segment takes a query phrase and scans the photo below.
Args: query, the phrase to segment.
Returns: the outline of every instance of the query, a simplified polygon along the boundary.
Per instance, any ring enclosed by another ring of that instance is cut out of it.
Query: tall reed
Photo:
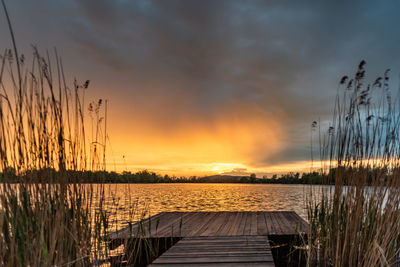
[[[35,46],[30,61],[18,52],[14,34],[4,1],[1,1],[11,33],[13,49],[6,49],[0,57],[0,167],[2,184],[0,186],[0,266],[60,266],[64,265],[85,266],[105,257],[104,238],[108,227],[108,217],[103,209],[104,201],[104,189],[100,186],[94,190],[93,186],[80,184],[75,177],[70,176],[68,171],[88,170],[89,165],[94,170],[105,169],[105,142],[107,134],[103,120],[105,115],[100,100],[95,110],[96,116],[95,128],[97,132],[94,140],[87,139],[85,117],[84,93],[89,85],[89,80],[81,84],[75,80],[72,87],[68,87],[64,73],[62,61],[56,50],[52,53],[46,52],[43,56]]]
[[[320,135],[320,148],[322,167],[322,173],[327,174],[327,182],[335,186],[320,188],[321,198],[315,199],[316,192],[310,192],[309,199],[307,206],[310,225],[310,230],[308,238],[308,262],[310,266],[392,266],[399,263],[400,241],[400,141],[399,137],[400,131],[399,125],[400,121],[399,111],[400,105],[399,92],[393,92],[390,87],[389,70],[385,71],[382,77],[378,77],[371,83],[365,83],[365,61],[361,61],[353,78],[345,76],[341,79],[335,103],[333,118],[327,127],[327,132]]]

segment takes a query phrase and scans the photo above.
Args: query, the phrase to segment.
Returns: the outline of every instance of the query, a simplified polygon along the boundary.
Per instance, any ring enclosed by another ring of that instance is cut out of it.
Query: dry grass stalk
[[[104,192],[101,188],[96,191],[92,186],[79,184],[74,178],[68,176],[68,170],[87,170],[88,156],[86,142],[83,94],[89,85],[88,81],[81,86],[75,81],[72,91],[66,84],[61,58],[55,53],[55,59],[51,60],[49,53],[42,56],[37,48],[33,46],[33,53],[30,63],[23,55],[19,55],[10,21],[4,1],[2,1],[12,39],[13,50],[6,49],[0,57],[0,167],[2,184],[0,186],[0,266],[44,266],[63,265],[86,266],[92,261],[104,257],[104,236],[108,227],[107,214],[103,210]],[[101,140],[91,141],[91,147],[104,147],[90,151],[91,164],[97,169],[105,169],[105,145],[101,142],[107,138],[103,136]],[[95,127],[106,134],[104,125],[100,119],[96,122]],[[98,114],[103,111],[99,107]]]
[[[308,261],[310,266],[392,266],[399,260],[400,244],[400,161],[399,94],[394,99],[389,84],[389,69],[384,73],[383,77],[379,77],[371,84],[365,84],[365,61],[361,61],[354,78],[350,79],[346,76],[342,78],[336,99],[333,119],[326,134],[320,136],[321,156],[321,162],[330,162],[326,166],[322,166],[322,171],[329,176],[327,183],[333,183],[334,187],[325,187],[321,189],[321,199],[317,200],[310,196],[308,204],[308,214],[310,225],[310,232],[308,240]],[[310,192],[314,197],[317,192]]]

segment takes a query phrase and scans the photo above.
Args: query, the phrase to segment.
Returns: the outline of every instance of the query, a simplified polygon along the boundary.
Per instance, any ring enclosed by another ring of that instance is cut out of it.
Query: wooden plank
[[[208,263],[204,264],[200,263],[193,263],[188,266],[195,267],[256,267],[260,266],[267,267],[271,267],[275,266],[273,262],[269,263],[263,262],[254,262],[252,263],[246,263],[244,266],[243,263]],[[179,264],[151,264],[147,266],[152,267],[184,267],[189,265],[185,263],[181,264],[177,263]]]
[[[243,233],[243,235],[250,235],[251,225],[251,212],[247,212],[249,213],[246,213],[246,218],[245,225]]]
[[[234,237],[231,239],[226,239],[226,237],[225,237],[222,239],[217,239],[213,238],[209,240],[199,239],[196,238],[196,239],[185,240],[179,243],[182,244],[201,243],[207,243],[214,242],[224,244],[222,243],[241,242],[250,242],[250,239],[252,244],[253,243],[261,243],[265,241],[265,239],[256,239],[250,238],[252,239],[246,238],[244,237],[242,238],[238,236],[239,237]]]
[[[211,236],[207,237],[207,240],[241,240],[247,237],[237,236]],[[256,235],[258,236],[252,236],[251,239],[254,240],[266,240],[267,237],[266,236],[262,236]],[[194,237],[190,237],[190,240],[204,240],[204,237],[198,236],[192,236]],[[187,238],[186,238],[181,241],[183,242],[189,242],[189,239]]]
[[[210,225],[213,220],[218,216],[218,213],[216,212],[212,212],[210,213],[209,213],[202,226],[197,229],[193,229],[193,230],[188,236],[192,237],[197,236],[201,236],[206,230],[210,228]]]
[[[153,226],[153,222],[155,228],[155,224],[154,222],[158,219],[164,216],[168,212],[162,212],[155,215],[145,219],[141,220],[141,221],[134,224],[131,229],[128,227],[121,229],[112,233],[110,233],[109,238],[111,240],[120,239],[124,239],[128,238],[132,236],[137,236],[139,231],[139,226],[148,223],[150,220],[152,223],[152,228]]]
[[[265,214],[261,212],[257,212],[257,234],[260,235],[266,235],[268,234],[267,225],[265,221],[264,215]]]
[[[184,237],[187,237],[199,235],[197,232],[209,226],[209,223],[213,217],[217,215],[216,213],[206,212],[197,212],[190,217],[192,218],[188,218],[184,223],[182,231]]]
[[[272,256],[272,252],[262,252],[260,248],[255,249],[251,250],[238,250],[230,251],[226,249],[219,249],[219,247],[217,252],[213,252],[202,250],[198,250],[186,251],[181,253],[173,251],[171,252],[170,256],[179,257],[179,256],[184,257],[189,257],[201,255],[205,257],[204,254],[208,257],[232,256],[247,256],[251,255],[252,256],[257,255],[268,256]]]
[[[215,233],[216,236],[226,236],[228,231],[229,231],[230,226],[231,222],[231,218],[233,218],[234,212],[224,212],[224,219],[221,224],[220,226]]]
[[[282,228],[281,223],[279,220],[278,218],[277,220],[277,215],[275,211],[274,211],[270,213],[271,215],[271,220],[273,225],[274,225],[276,232],[276,234],[281,235],[284,233]]]
[[[238,212],[230,212],[232,213],[228,213],[226,217],[226,222],[224,226],[220,228],[218,232],[218,236],[228,236],[229,234],[229,232],[233,225],[233,223],[236,218],[238,214]]]
[[[239,226],[241,219],[243,215],[243,212],[237,212],[235,217],[234,219],[231,223],[231,227],[228,232],[227,235],[228,236],[233,236],[237,235],[238,226]]]
[[[296,234],[296,229],[304,232],[308,231],[308,223],[294,212],[282,212],[277,212],[165,212],[161,213],[135,224],[130,232],[129,227],[110,234],[110,240],[123,239],[139,236],[146,237],[182,237],[205,236],[229,236],[252,235],[289,235]]]
[[[294,224],[290,224],[290,222],[288,222],[287,218],[284,214],[288,213],[286,212],[276,212],[275,214],[275,218],[278,223],[280,224],[281,230],[281,234],[284,234],[288,232],[295,232],[295,226]]]
[[[227,231],[225,236],[229,237],[227,238],[231,238],[235,236],[236,236],[237,229],[241,219],[242,214],[241,212],[237,212],[233,215],[235,216],[230,220],[230,227],[228,231]]]
[[[242,243],[224,244],[206,243],[204,244],[191,244],[193,245],[188,244],[184,246],[179,246],[172,248],[175,250],[181,249],[184,250],[189,250],[201,248],[208,249],[207,245],[208,246],[212,245],[212,246],[220,248],[233,248],[231,249],[239,248],[243,248],[245,245],[245,248],[250,250],[251,249],[264,248],[265,246],[265,244],[252,244]]]
[[[156,236],[160,228],[167,222],[171,220],[171,218],[174,218],[178,215],[175,213],[164,213],[162,216],[158,217],[159,216],[154,216],[143,222],[139,222],[135,225],[138,229],[137,233],[142,236],[146,236],[146,237],[155,235]]]
[[[168,250],[153,262],[150,266],[156,267],[165,266],[196,266],[256,266],[260,264],[264,266],[274,266],[272,253],[269,247],[268,238],[265,236],[250,236],[218,237],[206,237],[184,238]],[[221,218],[227,217],[222,216]]]
[[[280,214],[280,216],[284,218],[285,219],[283,219],[288,228],[291,231],[296,234],[302,231],[301,228],[302,228],[301,223],[301,221],[298,221],[297,218],[295,220],[292,216],[293,213],[291,212],[285,212]]]
[[[174,217],[166,219],[162,218],[159,220],[164,219],[163,223],[157,232],[157,234],[153,236],[162,237],[180,237],[181,235],[181,230],[180,228],[187,219],[191,218],[192,214],[193,213],[174,213]]]
[[[231,226],[232,220],[232,219],[234,216],[234,212],[224,212],[224,219],[220,226],[215,233],[216,236],[227,236],[227,234]]]
[[[146,237],[184,237],[180,241],[169,249],[150,266],[256,266],[260,263],[264,266],[274,266],[272,256],[267,237],[269,235],[288,235],[297,234],[296,230],[307,232],[308,228],[308,223],[293,211],[280,212],[269,212],[260,211],[256,212],[165,212],[161,213],[135,224],[132,228],[133,233],[143,231]],[[111,239],[131,238],[129,227],[111,234]]]
[[[161,237],[178,237],[182,236],[182,229],[185,224],[190,225],[189,221],[193,219],[193,217],[194,213],[190,212],[186,213],[178,213],[177,212],[178,216],[170,220],[171,221],[167,223],[167,225],[161,228],[157,235]]]
[[[257,212],[252,212],[251,215],[251,222],[250,235],[254,236],[258,234],[257,231],[257,217],[259,216]]]
[[[244,234],[245,226],[247,217],[247,213],[242,213],[242,215],[239,225],[237,229],[236,235],[240,235],[239,236]]]
[[[224,238],[224,240],[218,240],[214,239],[206,240],[200,240],[196,239],[192,240],[192,237],[184,238],[178,243],[183,245],[190,244],[207,244],[211,243],[220,244],[243,243],[250,244],[256,244],[260,243],[261,244],[265,244],[265,239],[251,239],[252,236],[234,236],[233,240],[225,239],[226,237],[222,237]]]
[[[218,247],[218,251],[230,251],[234,252],[236,251],[238,252],[243,251],[252,252],[260,250],[258,249],[263,249],[266,247],[262,245],[249,245],[241,244],[243,245],[231,246],[218,246],[214,245],[212,246]],[[209,251],[209,247],[204,246],[200,246],[182,247],[183,246],[175,248],[170,248],[172,253],[173,252],[187,252],[202,251],[206,252]],[[265,252],[268,253],[270,252]]]
[[[160,217],[152,219],[152,223],[151,232],[146,235],[147,236],[157,236],[160,231],[162,228],[167,226],[175,220],[178,216],[178,214],[174,212],[167,212],[169,213],[165,213]],[[148,227],[147,222],[140,222],[136,224],[138,225],[142,225],[141,227],[145,229],[149,228]]]
[[[309,230],[309,224],[301,217],[295,212],[291,212],[290,214],[291,218],[291,220],[296,221],[301,227],[300,229],[304,232],[306,232],[306,234]]]
[[[190,228],[191,229],[186,232],[186,236],[191,236],[197,231],[210,222],[212,217],[213,217],[214,213],[208,212],[197,212],[196,214],[197,216],[195,220],[192,224]]]
[[[269,251],[264,252],[260,252],[260,249],[264,249],[264,247],[260,248],[261,247],[245,247],[247,248],[239,247],[235,248],[229,247],[224,248],[220,247],[217,252],[213,251],[214,252],[210,252],[209,249],[191,248],[178,250],[178,249],[171,250],[170,253],[175,254],[173,255],[178,254],[189,255],[205,253],[218,255],[222,253],[225,254],[233,254],[237,253],[241,254],[242,253],[261,253],[266,255],[270,255],[273,253]]]
[[[270,227],[270,231],[269,234],[278,234],[279,232],[279,230],[274,219],[273,212],[270,212],[265,214],[266,221],[267,221]]]
[[[250,257],[262,255],[271,255],[271,253],[261,251],[253,249],[255,250],[251,251],[219,251],[215,252],[211,251],[204,251],[196,252],[196,251],[180,253],[178,252],[169,252],[168,255],[163,256],[165,257],[177,257],[175,258],[184,257],[224,257],[228,256],[243,257]]]
[[[184,263],[188,264],[199,263],[205,264],[203,263],[244,263],[242,264],[257,262],[273,262],[273,260],[272,256],[268,256],[246,257],[235,256],[219,257],[221,256],[215,257],[209,257],[205,256],[207,257],[201,257],[179,258],[162,258],[158,261],[154,263],[158,264],[171,263],[180,264]]]
[[[308,232],[308,226],[307,222],[306,222],[294,212],[289,212],[285,214],[285,215],[287,219],[292,226],[296,233]]]
[[[169,213],[164,213],[161,217],[151,218],[151,232],[148,231],[149,227],[148,222],[148,220],[139,222],[135,225],[138,229],[137,233],[138,232],[143,236],[149,237],[147,236],[157,236],[157,235],[161,228],[165,226],[170,222],[174,220],[178,215],[177,213],[173,212],[167,212]],[[145,235],[143,232],[141,231],[145,231]],[[142,230],[139,229],[141,228]]]
[[[267,233],[270,234],[275,234],[275,228],[272,222],[270,213],[268,212],[269,213],[264,213],[264,215],[265,222],[267,229]]]
[[[218,234],[218,231],[221,226],[225,221],[227,214],[223,212],[219,212],[214,220],[209,223],[209,227],[199,236],[214,236]]]

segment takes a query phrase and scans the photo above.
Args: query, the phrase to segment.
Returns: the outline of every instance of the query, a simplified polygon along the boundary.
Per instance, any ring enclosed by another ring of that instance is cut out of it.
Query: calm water
[[[163,211],[270,211],[275,210],[279,211],[288,210],[293,210],[306,220],[305,199],[306,195],[310,188],[310,185],[281,185],[259,184],[112,184],[105,186],[106,198],[106,209],[112,220],[118,219],[117,225],[121,226],[125,225],[127,221],[138,220],[145,213],[145,216],[156,214]]]

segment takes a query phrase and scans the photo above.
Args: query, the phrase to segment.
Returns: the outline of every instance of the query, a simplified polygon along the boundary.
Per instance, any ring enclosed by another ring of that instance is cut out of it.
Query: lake
[[[128,221],[136,221],[144,216],[153,215],[165,211],[279,211],[290,210],[294,211],[303,218],[307,220],[307,213],[305,209],[306,193],[307,195],[311,188],[317,186],[303,185],[269,184],[221,184],[176,183],[172,184],[109,184],[105,185],[106,204],[105,208],[110,216],[110,219],[120,227],[126,225]]]

